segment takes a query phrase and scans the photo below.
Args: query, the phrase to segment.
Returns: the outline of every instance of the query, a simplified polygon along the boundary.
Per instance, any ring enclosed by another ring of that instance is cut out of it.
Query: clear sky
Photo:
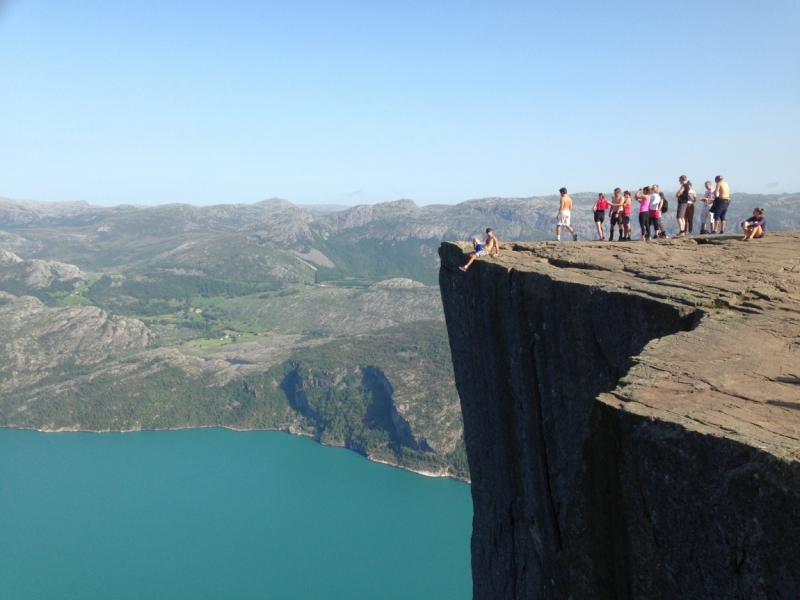
[[[722,173],[736,192],[800,192],[800,1],[736,1],[481,2],[457,1],[190,1],[0,0],[0,196],[42,200],[82,199],[96,204],[188,202],[199,204],[255,201],[276,196],[300,203],[352,204],[410,198],[421,204],[458,202],[475,197],[547,195],[566,185],[571,191],[602,191],[657,182],[669,190],[683,172],[697,183]]]

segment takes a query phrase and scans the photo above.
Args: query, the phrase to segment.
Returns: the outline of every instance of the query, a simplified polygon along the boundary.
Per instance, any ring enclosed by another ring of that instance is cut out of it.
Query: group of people
[[[640,187],[633,196],[629,190],[614,189],[612,198],[607,199],[604,193],[600,193],[592,208],[599,241],[606,241],[603,225],[608,210],[610,218],[609,241],[614,241],[615,227],[619,233],[619,241],[631,241],[632,229],[631,221],[633,198],[639,203],[638,221],[642,240],[667,237],[662,220],[662,214],[668,210],[668,201],[657,185]],[[721,176],[717,176],[714,183],[706,180],[704,196],[699,200],[703,205],[700,217],[701,227],[700,234],[725,234],[727,212],[730,204],[730,191],[728,183]],[[695,205],[698,200],[693,185],[683,174],[679,179],[680,187],[675,195],[677,201],[676,216],[679,232],[675,237],[684,237],[693,233]],[[562,227],[571,234],[574,241],[578,241],[578,234],[571,225],[572,200],[566,188],[561,187],[560,191],[560,202],[556,220],[556,240],[561,241]],[[488,227],[486,240],[482,243],[478,237],[473,238],[473,250],[467,264],[459,268],[465,272],[476,259],[495,253],[500,256],[499,241]],[[765,236],[766,222],[763,208],[755,208],[753,216],[742,222],[743,240],[747,241]]]
[[[593,206],[594,220],[599,240],[606,240],[603,227],[607,210],[610,216],[609,242],[614,240],[615,228],[619,233],[619,241],[630,241],[632,237],[632,225],[633,199],[639,203],[638,220],[642,240],[668,237],[661,218],[668,209],[669,203],[658,185],[640,187],[635,194],[616,188],[610,201],[601,193]],[[705,182],[705,193],[701,199],[702,209],[700,216],[701,228],[700,234],[724,234],[727,221],[727,214],[730,203],[730,187],[722,176],[716,176],[714,184],[710,181]],[[693,233],[694,226],[695,206],[698,200],[696,191],[686,176],[682,175],[679,179],[680,186],[675,195],[677,201],[676,216],[679,232],[676,237],[684,237]],[[563,187],[561,191],[561,202],[557,216],[556,235],[560,241],[562,221],[565,209],[568,221],[572,202]],[[758,237],[764,234],[764,222]],[[763,209],[760,209],[759,217],[763,217]],[[573,239],[577,238],[573,231]]]
[[[593,206],[594,219],[599,241],[605,241],[603,226],[607,210],[610,214],[609,241],[613,241],[615,228],[619,229],[619,241],[631,241],[631,218],[633,197],[639,203],[638,221],[642,240],[668,237],[661,216],[668,210],[668,201],[657,185],[640,187],[634,196],[628,191],[623,192],[617,187],[610,202],[602,192]],[[722,176],[717,176],[714,183],[706,180],[704,196],[699,200],[702,204],[700,234],[724,234],[727,221],[727,214],[730,203],[730,187]],[[677,201],[676,216],[679,232],[676,237],[684,237],[693,233],[694,227],[695,205],[698,201],[697,194],[687,177],[683,174],[679,179],[680,186],[675,195]],[[752,217],[743,222],[744,240],[762,237],[766,230],[766,221],[763,216],[764,208],[756,208]],[[565,205],[571,207],[572,202],[562,187],[562,200],[557,220],[559,219]],[[557,222],[556,233],[559,241],[561,222]]]

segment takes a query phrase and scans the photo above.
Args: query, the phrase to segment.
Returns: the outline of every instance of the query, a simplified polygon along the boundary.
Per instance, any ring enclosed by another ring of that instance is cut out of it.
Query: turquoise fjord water
[[[214,429],[108,434],[66,433],[56,434],[0,429],[0,599],[245,599],[467,599],[471,596],[469,544],[472,508],[468,485],[450,480],[432,479],[370,462],[350,451],[320,446],[311,440],[276,432],[236,432]]]

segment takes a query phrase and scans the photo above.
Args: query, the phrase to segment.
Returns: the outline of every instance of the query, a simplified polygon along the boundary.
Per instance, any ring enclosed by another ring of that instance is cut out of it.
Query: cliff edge
[[[639,243],[504,243],[502,257],[479,260],[465,274],[459,271],[471,249],[467,244],[442,243],[440,283],[464,424],[474,506],[472,557],[475,599],[536,598],[797,598],[800,585],[800,233],[773,234],[748,244],[726,236]]]

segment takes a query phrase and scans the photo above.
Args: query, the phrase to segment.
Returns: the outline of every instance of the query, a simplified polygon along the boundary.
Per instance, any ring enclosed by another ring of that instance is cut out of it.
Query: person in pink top
[[[641,232],[641,240],[649,240],[649,217],[650,195],[650,186],[645,186],[637,191],[635,197],[640,204],[639,213],[639,221]]]
[[[605,241],[603,229],[603,224],[605,217],[606,211],[609,207],[609,204],[603,193],[600,193],[598,199],[593,206],[594,220],[597,230],[599,241]],[[612,236],[613,238],[613,231]]]

